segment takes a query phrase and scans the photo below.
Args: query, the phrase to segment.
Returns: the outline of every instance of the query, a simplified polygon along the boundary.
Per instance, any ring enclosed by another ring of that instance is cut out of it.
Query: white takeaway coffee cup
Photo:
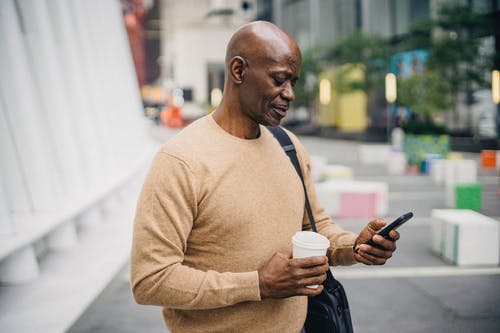
[[[318,233],[310,231],[299,231],[292,237],[293,249],[293,259],[301,258],[305,258],[315,256],[325,256],[330,243],[328,239],[322,235]],[[317,288],[317,285],[306,286],[313,289]]]

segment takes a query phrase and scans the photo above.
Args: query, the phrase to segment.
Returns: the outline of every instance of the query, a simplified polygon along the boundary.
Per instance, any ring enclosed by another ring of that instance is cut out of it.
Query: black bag
[[[347,297],[344,289],[341,283],[334,278],[330,270],[327,273],[327,279],[323,282],[324,289],[319,295],[312,297],[308,297],[308,308],[307,315],[304,327],[306,333],[352,333],[353,329]],[[305,195],[305,206],[313,231],[317,232],[315,223],[305,186],[302,172],[293,143],[285,131],[280,126],[275,127],[267,127],[278,141],[290,159],[298,174],[302,182]]]

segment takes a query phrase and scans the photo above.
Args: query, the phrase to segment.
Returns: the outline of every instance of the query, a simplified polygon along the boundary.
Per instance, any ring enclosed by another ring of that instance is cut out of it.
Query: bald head
[[[226,52],[226,68],[235,56],[239,56],[248,60],[259,61],[273,61],[273,55],[280,53],[288,52],[300,55],[300,50],[293,38],[280,28],[272,23],[265,21],[254,21],[243,26],[235,32],[228,44]]]
[[[300,74],[301,60],[300,49],[294,40],[284,31],[272,23],[262,21],[258,21],[243,25],[233,36],[228,44],[226,55],[226,77],[223,96],[221,103],[214,114],[214,118],[224,128],[225,124],[227,131],[243,138],[255,138],[259,129],[257,124],[276,126],[286,114],[290,104],[295,98],[294,87]]]

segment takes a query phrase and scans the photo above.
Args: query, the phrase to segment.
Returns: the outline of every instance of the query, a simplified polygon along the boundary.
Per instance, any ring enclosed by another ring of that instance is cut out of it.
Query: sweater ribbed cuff
[[[234,285],[238,287],[239,293],[234,293],[235,297],[233,301],[235,303],[243,302],[248,301],[260,301],[261,299],[259,285],[259,277],[257,271],[251,271],[253,272],[236,273],[235,272],[233,276],[234,280]]]
[[[341,265],[345,266],[350,265],[357,263],[356,259],[354,257],[353,245],[355,244],[355,241],[358,236],[357,234],[352,233],[342,237],[342,238],[335,248],[330,259],[330,263],[334,265]]]

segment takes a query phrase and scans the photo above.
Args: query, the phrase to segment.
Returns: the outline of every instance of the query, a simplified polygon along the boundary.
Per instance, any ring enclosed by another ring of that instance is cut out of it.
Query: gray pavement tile
[[[424,292],[432,298],[439,302],[445,307],[453,311],[455,315],[462,319],[487,318],[500,318],[500,275],[490,275],[486,276],[455,276],[436,278],[426,278],[410,279],[410,283]]]
[[[452,279],[448,277],[409,279],[380,279],[346,280],[342,281],[348,295],[349,299],[355,332],[359,333],[370,332],[402,332],[406,333],[417,332],[500,332],[500,317],[493,308],[499,305],[498,294],[485,299],[480,297],[483,293],[485,288],[491,288],[493,282],[487,282],[485,287],[482,283],[490,278],[498,284],[499,276],[494,277],[469,277],[465,279],[458,277]],[[477,293],[474,297],[468,297],[461,291],[463,287],[470,288],[470,294]],[[461,310],[459,303],[468,302]],[[464,296],[452,296],[460,293]]]
[[[355,332],[404,332],[406,331],[394,329],[397,327],[406,327],[407,323],[414,322],[439,321],[443,318],[451,315],[449,311],[418,290],[408,283],[407,279],[366,279],[364,280],[346,280],[342,281],[348,295]]]
[[[136,304],[131,293],[129,281],[127,277],[128,273],[129,265],[127,264],[108,286],[66,333],[127,333],[150,332],[164,332],[169,333],[163,321],[160,307],[150,306],[145,306]]]

